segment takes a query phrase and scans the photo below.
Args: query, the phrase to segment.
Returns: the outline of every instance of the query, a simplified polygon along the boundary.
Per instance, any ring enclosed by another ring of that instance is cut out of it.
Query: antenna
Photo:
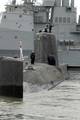
[[[19,43],[19,47],[20,53],[20,60],[23,61],[24,60],[23,55],[22,45],[22,41],[20,39]]]
[[[15,5],[16,4],[16,0],[12,0],[12,5]]]
[[[12,3],[12,0],[8,0],[6,3],[7,5]]]

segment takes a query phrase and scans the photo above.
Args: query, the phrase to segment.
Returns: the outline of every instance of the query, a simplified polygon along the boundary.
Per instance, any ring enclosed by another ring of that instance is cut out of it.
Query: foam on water
[[[39,85],[26,82],[24,82],[24,92],[28,93],[39,92],[48,90],[48,89],[53,87],[53,85],[49,84]]]

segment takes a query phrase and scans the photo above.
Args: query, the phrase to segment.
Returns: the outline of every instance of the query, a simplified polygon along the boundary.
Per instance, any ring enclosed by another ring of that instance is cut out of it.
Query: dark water
[[[73,71],[75,72],[70,72],[70,79],[63,82],[54,89],[49,91],[45,90],[42,90],[44,89],[40,87],[35,85],[29,85],[29,84],[25,82],[24,85],[24,95],[23,100],[12,99],[0,97],[0,120],[80,120],[80,74],[79,70],[78,72]],[[37,91],[38,89],[38,93]]]

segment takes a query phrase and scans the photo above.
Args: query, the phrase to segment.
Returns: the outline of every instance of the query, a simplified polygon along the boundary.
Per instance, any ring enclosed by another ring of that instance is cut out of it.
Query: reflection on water
[[[6,98],[1,97],[0,100],[0,120],[80,120],[80,86],[80,73],[78,72],[72,72],[70,73],[71,77],[70,80],[67,80],[62,83],[59,85],[53,90],[48,91],[46,90],[41,90],[41,88],[36,87],[32,87],[32,90],[35,92],[30,91],[28,88],[29,86],[24,83],[25,85],[24,92],[24,96],[23,100],[12,99]],[[39,90],[38,92],[35,90],[38,90],[34,88],[39,88],[37,89]]]

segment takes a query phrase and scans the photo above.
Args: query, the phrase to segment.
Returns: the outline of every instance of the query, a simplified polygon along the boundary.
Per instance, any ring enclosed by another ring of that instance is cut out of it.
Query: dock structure
[[[12,97],[23,98],[23,63],[20,61],[13,58],[1,57],[0,60],[0,95],[3,96]]]

